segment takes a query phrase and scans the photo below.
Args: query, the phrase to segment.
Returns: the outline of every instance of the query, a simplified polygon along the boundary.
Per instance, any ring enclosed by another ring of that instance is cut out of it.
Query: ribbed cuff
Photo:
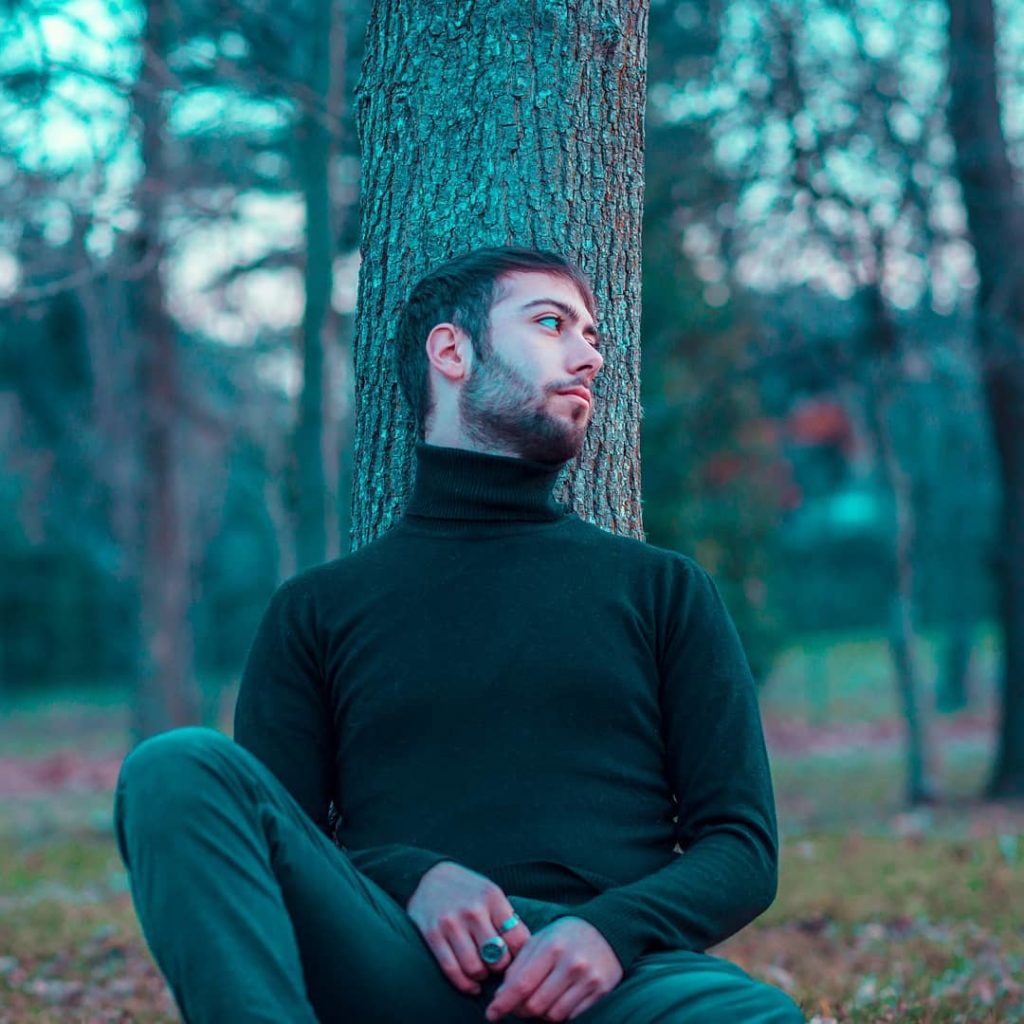
[[[628,970],[635,960],[644,953],[647,942],[634,923],[617,911],[599,896],[586,903],[570,908],[564,916],[574,916],[585,920],[598,930],[612,948],[624,972]]]
[[[396,900],[404,909],[425,873],[437,864],[452,858],[443,854],[410,846],[395,844],[387,846],[346,852],[353,866],[377,884]]]

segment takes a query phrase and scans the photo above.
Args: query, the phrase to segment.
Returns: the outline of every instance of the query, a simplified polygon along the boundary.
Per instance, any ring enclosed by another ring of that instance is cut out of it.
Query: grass
[[[736,961],[753,975],[788,990],[810,1021],[1005,1024],[1024,1020],[1024,927],[1018,908],[1024,905],[1024,805],[977,802],[991,756],[991,735],[976,730],[944,736],[938,772],[945,803],[909,812],[902,803],[903,757],[899,742],[847,743],[830,751],[771,750],[782,843],[779,896],[767,913],[711,952]],[[2,799],[0,810],[0,1023],[100,1021],[174,1022],[179,1016],[141,935],[111,831],[111,792],[64,792]],[[891,718],[894,710],[884,644],[874,638],[832,639],[831,643],[787,651],[761,697],[765,717],[833,726]],[[0,717],[0,747],[6,756],[38,757],[70,749],[89,757],[124,756],[128,721],[123,692],[111,687],[84,704],[73,691],[58,699],[23,701]],[[982,635],[973,667],[976,708],[991,707],[995,653],[989,634]],[[938,660],[933,639],[921,644],[926,666]],[[809,691],[816,672],[827,692]]]
[[[820,834],[784,845],[779,899],[760,920],[715,950],[756,975],[790,990],[808,1014],[844,1021],[1010,1022],[1024,1020],[1024,935],[1018,909],[1024,899],[1024,876],[1015,847],[993,836],[962,840],[916,834],[902,837]]]
[[[783,717],[793,716],[813,722],[872,722],[899,714],[886,641],[875,634],[824,633],[816,635],[780,653],[764,688],[763,707],[767,713]],[[994,626],[987,624],[976,629],[972,654],[970,688],[976,712],[991,709],[995,700],[999,653],[998,640]],[[917,648],[923,680],[933,680],[937,677],[944,652],[942,632],[926,630],[919,639]],[[922,696],[930,698],[933,687]]]
[[[905,811],[904,789],[905,755],[901,744],[885,747],[880,746],[801,756],[772,754],[772,770],[781,828],[787,835],[796,836],[805,831],[863,829],[869,830]],[[991,742],[987,739],[953,739],[942,748],[938,781],[946,802],[933,809],[923,809],[914,813],[925,819],[941,819],[943,834],[962,834],[969,826],[968,818],[962,815],[963,804],[970,804],[983,788],[989,766]]]
[[[108,827],[101,831],[80,822],[69,831],[53,831],[46,835],[37,833],[27,840],[8,828],[0,838],[0,861],[6,866],[0,877],[0,949],[12,954],[0,957],[0,1022],[138,1021],[153,1024],[179,1020],[165,983],[147,954],[127,888],[127,880]]]

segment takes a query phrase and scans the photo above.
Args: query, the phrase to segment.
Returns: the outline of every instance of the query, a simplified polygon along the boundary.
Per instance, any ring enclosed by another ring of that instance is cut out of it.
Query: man
[[[398,377],[418,429],[416,482],[403,515],[390,531],[346,557],[299,574],[275,592],[250,651],[236,706],[234,742],[210,729],[180,729],[149,739],[126,758],[118,783],[114,823],[143,931],[187,1021],[478,1022],[512,1017],[597,1024],[803,1021],[789,996],[706,952],[769,907],[777,885],[777,831],[771,782],[753,681],[733,626],[709,575],[685,556],[603,531],[551,500],[558,474],[580,450],[593,411],[595,381],[604,363],[590,286],[577,268],[554,254],[507,247],[471,251],[418,282],[402,311],[395,348]],[[338,810],[334,845],[327,836],[331,800]]]

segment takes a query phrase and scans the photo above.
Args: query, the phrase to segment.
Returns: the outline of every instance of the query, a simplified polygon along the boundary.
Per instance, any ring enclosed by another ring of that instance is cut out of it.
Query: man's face
[[[523,459],[558,464],[579,455],[594,404],[560,392],[573,388],[592,389],[592,382],[604,363],[595,345],[599,342],[595,326],[575,285],[568,279],[546,273],[516,272],[501,277],[496,300],[490,310],[491,353],[482,360],[476,360],[459,393],[458,406],[462,429],[466,437],[484,447],[513,452]]]

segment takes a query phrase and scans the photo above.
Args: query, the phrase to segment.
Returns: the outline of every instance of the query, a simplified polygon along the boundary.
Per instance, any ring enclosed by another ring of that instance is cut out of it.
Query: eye
[[[552,320],[556,322],[556,326],[551,329],[559,330],[561,325],[566,320],[563,316],[555,314],[546,314],[536,320],[538,324],[548,320]],[[600,350],[600,343],[588,337],[588,341],[595,351]]]

